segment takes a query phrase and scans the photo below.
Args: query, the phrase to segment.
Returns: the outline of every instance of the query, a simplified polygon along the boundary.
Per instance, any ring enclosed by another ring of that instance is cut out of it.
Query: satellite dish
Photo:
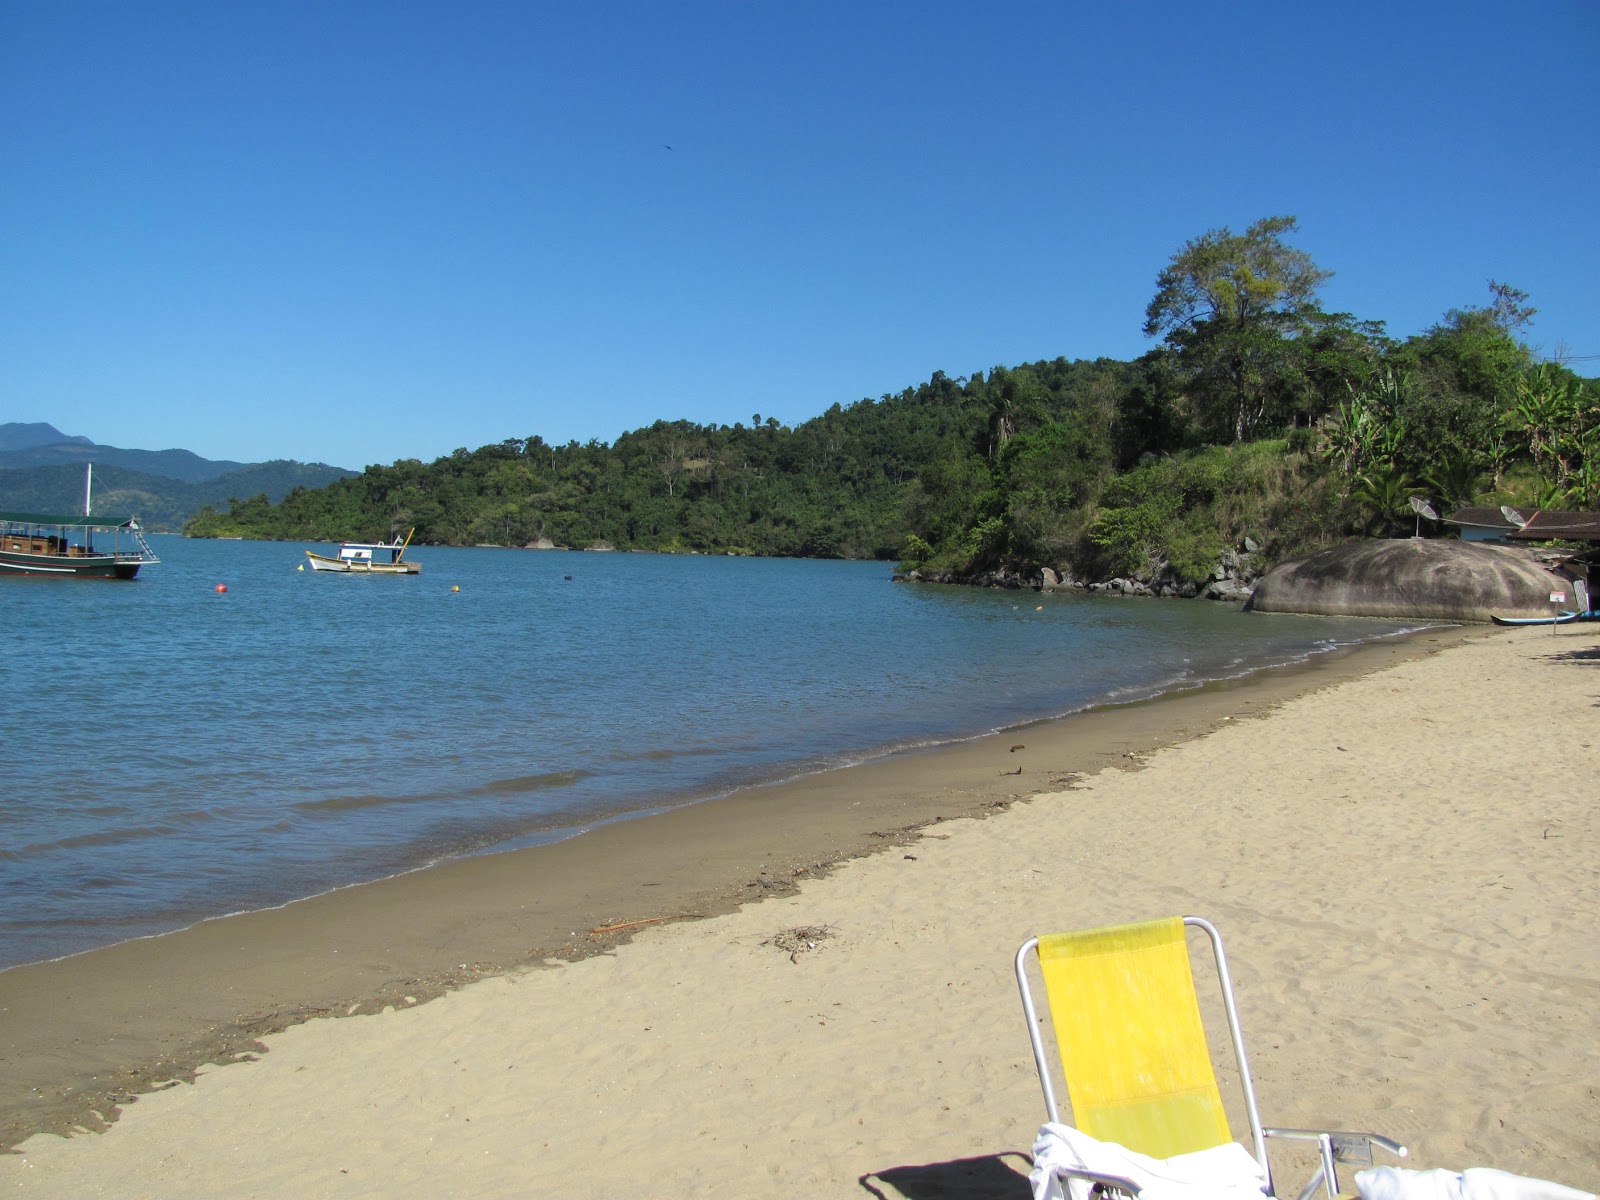
[[[1420,524],[1423,517],[1433,520],[1438,520],[1437,515],[1425,498],[1413,496],[1409,498],[1409,504],[1416,516],[1416,527],[1413,534],[1415,538],[1421,538]]]
[[[1514,509],[1508,506],[1501,506],[1500,511],[1507,521],[1519,528],[1523,528],[1527,524],[1527,520],[1518,512]]]

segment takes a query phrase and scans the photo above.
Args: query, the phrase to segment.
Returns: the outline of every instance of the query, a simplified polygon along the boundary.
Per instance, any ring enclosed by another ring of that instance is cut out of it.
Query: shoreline
[[[1243,667],[1236,673],[1201,679],[1166,680],[1128,688],[1065,711],[1017,719],[1012,723],[974,732],[934,733],[896,743],[793,759],[753,771],[744,781],[697,790],[692,785],[661,791],[652,802],[633,805],[621,803],[595,811],[592,815],[567,814],[560,823],[506,834],[498,846],[444,853],[398,866],[390,874],[325,884],[321,891],[203,915],[189,914],[188,924],[127,935],[119,941],[70,950],[42,958],[0,962],[0,976],[10,970],[38,967],[132,943],[177,935],[209,922],[280,910],[292,905],[442,867],[452,863],[546,847],[584,837],[610,824],[652,818],[684,808],[722,802],[739,793],[766,794],[780,787],[801,786],[812,780],[913,755],[957,750],[974,743],[1100,711],[1116,711],[1240,684],[1269,674],[1315,667],[1319,661],[1360,653],[1366,647],[1394,643],[1445,630],[1488,630],[1442,619],[1414,624],[1395,624],[1391,630],[1359,641],[1323,641],[1287,661]],[[313,809],[344,806],[342,798],[297,803],[292,807]],[[493,790],[506,781],[492,780],[472,786],[469,791]],[[548,776],[587,774],[580,767]],[[395,797],[373,797],[377,803],[398,803]]]
[[[756,901],[785,896],[844,863],[917,840],[929,824],[1001,811],[1019,800],[1055,792],[1105,767],[1137,768],[1146,754],[1208,733],[1235,717],[1262,714],[1285,700],[1491,632],[1447,625],[1328,651],[1302,661],[1145,699],[1103,706],[951,744],[911,750],[594,828],[561,842],[460,859],[270,908],[207,920],[190,928],[1,971],[0,1148],[10,1149],[34,1133],[104,1128],[130,1099],[172,1080],[191,1080],[200,1066],[259,1054],[260,1038],[318,1016],[370,1013],[433,999],[476,980],[555,960],[571,962],[599,954],[663,924],[725,914]]]

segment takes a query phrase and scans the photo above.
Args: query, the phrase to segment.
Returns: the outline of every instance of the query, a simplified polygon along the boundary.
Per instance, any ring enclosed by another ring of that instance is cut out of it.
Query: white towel
[[[1440,1169],[1414,1170],[1383,1166],[1355,1173],[1355,1185],[1364,1200],[1596,1200],[1595,1194],[1540,1179],[1518,1176],[1491,1168],[1471,1168],[1458,1172]]]
[[[1033,1150],[1034,1166],[1030,1176],[1035,1200],[1062,1200],[1062,1183],[1056,1173],[1059,1168],[1075,1168],[1128,1179],[1137,1186],[1141,1200],[1262,1200],[1266,1178],[1259,1163],[1243,1146],[1233,1142],[1163,1160],[1143,1155],[1114,1143],[1100,1141],[1072,1127],[1049,1122],[1041,1127]],[[1071,1200],[1088,1200],[1092,1182],[1069,1178],[1066,1187]],[[1551,1197],[1547,1200],[1573,1200],[1565,1197]]]

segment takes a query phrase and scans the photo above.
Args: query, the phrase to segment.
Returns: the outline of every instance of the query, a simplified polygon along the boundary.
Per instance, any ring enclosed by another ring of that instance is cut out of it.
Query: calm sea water
[[[1231,605],[1046,596],[891,583],[885,564],[419,547],[418,578],[351,578],[297,571],[302,545],[152,538],[162,560],[131,583],[0,580],[10,650],[0,657],[0,730],[7,764],[0,794],[0,968],[182,927],[208,916],[272,905],[447,858],[562,839],[598,822],[706,798],[745,785],[861,760],[895,748],[954,740],[1111,699],[1144,696],[1398,631],[1396,622],[1244,615]]]

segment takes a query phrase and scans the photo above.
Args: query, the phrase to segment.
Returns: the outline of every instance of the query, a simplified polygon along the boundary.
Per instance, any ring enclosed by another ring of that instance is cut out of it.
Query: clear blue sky
[[[662,3],[480,0],[0,0],[0,420],[45,421],[103,443],[249,461],[283,457],[357,467],[527,436],[605,441],[659,418],[728,423],[773,415],[788,424],[928,379],[1056,356],[1134,358],[1154,345],[1140,331],[1157,273],[1189,237],[1285,212],[1301,220],[1297,243],[1334,274],[1323,301],[1407,337],[1451,309],[1488,303],[1491,277],[1528,291],[1541,312],[1527,337],[1544,354],[1600,355],[1600,7],[1594,1],[1327,5],[1150,3]]]

